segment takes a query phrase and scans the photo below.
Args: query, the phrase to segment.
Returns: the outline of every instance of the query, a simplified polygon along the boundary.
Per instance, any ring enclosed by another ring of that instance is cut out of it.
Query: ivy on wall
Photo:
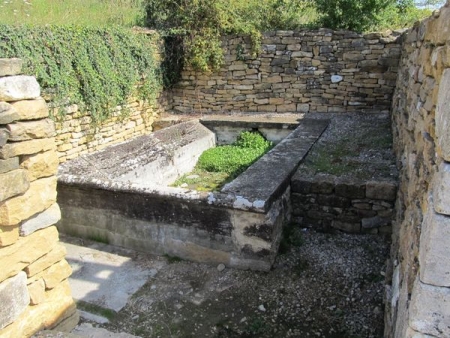
[[[24,72],[36,76],[43,89],[44,95],[50,96],[53,108],[58,108],[59,114],[64,114],[64,107],[70,104],[78,104],[81,110],[89,111],[95,123],[100,123],[110,116],[116,106],[125,104],[131,95],[151,102],[155,100],[162,88],[160,65],[157,59],[158,47],[158,35],[150,36],[143,34],[137,34],[128,29],[115,27],[109,28],[66,27],[56,26],[18,26],[0,25],[0,58],[18,57],[24,59]]]

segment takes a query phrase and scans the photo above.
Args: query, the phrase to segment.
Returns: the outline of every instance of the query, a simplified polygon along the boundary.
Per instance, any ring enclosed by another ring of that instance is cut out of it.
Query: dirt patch
[[[384,262],[388,254],[388,243],[380,236],[372,235],[324,234],[293,226],[288,229],[282,248],[283,253],[278,256],[272,270],[266,273],[236,270],[177,260],[135,253],[133,258],[148,268],[158,266],[158,272],[154,278],[150,279],[117,315],[112,317],[112,322],[101,326],[111,331],[129,333],[142,337],[327,337],[332,338],[383,337],[383,320]]]

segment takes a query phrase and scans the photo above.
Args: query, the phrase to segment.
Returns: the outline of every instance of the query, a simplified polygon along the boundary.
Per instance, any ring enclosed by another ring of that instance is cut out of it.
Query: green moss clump
[[[187,185],[190,189],[194,189],[200,191],[207,191],[218,190],[226,183],[232,180],[246,169],[268,151],[272,148],[273,143],[267,140],[258,132],[242,132],[239,136],[236,142],[231,145],[220,146],[206,150],[200,157],[194,170],[190,173],[182,176],[172,186],[178,186]]]
[[[272,142],[266,140],[260,133],[254,132],[242,132],[235,143],[231,145],[221,146],[209,149],[203,153],[200,157],[197,165],[199,169],[205,170],[211,172],[224,172],[229,174],[235,176],[242,172],[259,158],[272,147]]]

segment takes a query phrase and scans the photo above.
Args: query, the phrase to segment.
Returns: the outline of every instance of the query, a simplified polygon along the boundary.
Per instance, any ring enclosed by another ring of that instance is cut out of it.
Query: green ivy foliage
[[[37,77],[45,95],[50,95],[54,108],[64,115],[64,107],[70,104],[78,104],[82,110],[89,111],[95,123],[100,123],[110,116],[116,106],[125,104],[129,95],[136,95],[138,99],[155,100],[161,89],[161,77],[159,64],[154,56],[157,51],[156,42],[146,35],[134,33],[128,29],[115,27],[107,28],[68,27],[54,26],[20,26],[0,25],[0,58],[18,57],[24,59],[24,72]]]
[[[239,174],[263,155],[273,146],[272,142],[268,141],[258,132],[244,132],[239,135],[237,140],[234,144],[230,145],[221,146],[209,149],[202,153],[197,164],[197,168],[203,170],[211,172],[223,172],[229,174],[233,177],[237,176]]]

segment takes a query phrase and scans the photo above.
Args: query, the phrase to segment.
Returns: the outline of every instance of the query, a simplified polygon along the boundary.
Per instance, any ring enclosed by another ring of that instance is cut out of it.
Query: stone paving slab
[[[69,278],[73,296],[75,300],[82,301],[115,311],[120,311],[126,304],[130,297],[144,285],[148,279],[156,275],[158,267],[152,268],[140,266],[127,255],[127,250],[112,247],[105,244],[98,243],[90,244],[87,248],[81,245],[77,245],[67,242],[63,236],[62,241],[67,250],[67,259],[73,270],[73,275]]]
[[[83,323],[76,327],[72,332],[72,333],[77,335],[81,337],[98,338],[141,338],[127,333],[120,332],[122,333],[114,333],[102,328],[96,328],[91,324],[87,323]]]

